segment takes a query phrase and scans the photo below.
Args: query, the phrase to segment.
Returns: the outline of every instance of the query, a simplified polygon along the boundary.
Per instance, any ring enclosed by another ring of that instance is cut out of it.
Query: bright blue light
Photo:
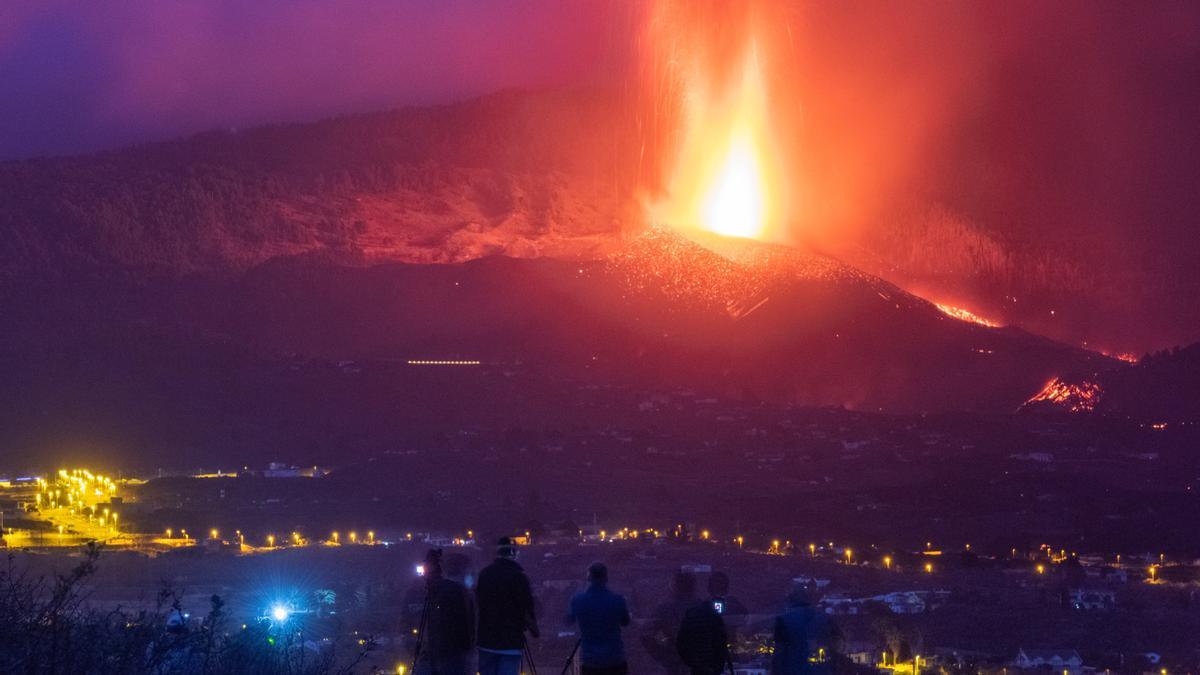
[[[278,622],[284,622],[290,617],[290,611],[285,606],[277,605],[271,609],[271,615],[274,620]]]

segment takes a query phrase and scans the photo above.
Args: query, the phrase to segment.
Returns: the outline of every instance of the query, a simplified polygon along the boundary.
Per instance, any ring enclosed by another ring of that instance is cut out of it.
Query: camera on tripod
[[[441,577],[443,551],[440,547],[428,550],[424,562],[420,563],[415,566],[415,575],[425,577],[436,578]]]

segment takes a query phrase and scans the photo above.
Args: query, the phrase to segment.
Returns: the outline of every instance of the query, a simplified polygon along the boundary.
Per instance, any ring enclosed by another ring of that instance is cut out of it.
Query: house
[[[1021,648],[1012,663],[1013,667],[1021,669],[1035,669],[1050,668],[1056,673],[1061,672],[1070,675],[1076,675],[1082,671],[1082,659],[1078,652],[1072,649],[1031,649]]]
[[[825,596],[821,599],[818,604],[827,614],[834,615],[851,615],[859,613],[859,603],[843,594],[836,593]]]
[[[1104,589],[1073,589],[1069,595],[1069,606],[1074,609],[1094,611],[1101,611],[1114,609],[1116,605],[1116,596],[1113,591]]]
[[[848,660],[856,665],[863,666],[874,666],[881,653],[878,649],[877,645],[871,642],[858,640],[854,641],[846,640],[843,645],[842,653]]]
[[[881,603],[887,606],[890,611],[895,614],[918,614],[926,611],[926,602],[920,593],[911,591],[895,592],[869,598],[867,600]]]

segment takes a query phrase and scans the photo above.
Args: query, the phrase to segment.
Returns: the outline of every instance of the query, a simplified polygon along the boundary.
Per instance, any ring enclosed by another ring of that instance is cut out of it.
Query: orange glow
[[[1000,324],[987,319],[973,313],[967,310],[949,305],[935,302],[934,305],[943,313],[953,318],[987,327],[1000,327]]]
[[[1099,384],[1084,381],[1077,384],[1066,382],[1057,377],[1050,380],[1040,391],[1027,401],[1026,405],[1043,402],[1051,403],[1067,409],[1071,412],[1090,412],[1095,409],[1103,392]]]
[[[767,123],[767,97],[755,52],[752,46],[745,55],[740,73],[719,90],[700,73],[693,74],[694,79],[686,83],[681,147],[669,173],[665,197],[650,206],[650,220],[686,231],[695,228],[726,236],[763,239],[777,212],[772,196],[779,191],[772,179],[779,173],[768,151],[772,144]]]

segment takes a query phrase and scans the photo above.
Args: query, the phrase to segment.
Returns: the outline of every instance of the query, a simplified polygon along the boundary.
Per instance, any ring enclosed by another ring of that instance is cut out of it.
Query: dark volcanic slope
[[[401,358],[462,357],[547,364],[564,373],[668,387],[694,387],[728,396],[884,410],[1014,410],[1052,376],[1112,367],[1113,361],[1012,329],[994,329],[952,319],[917,297],[828,259],[795,252],[765,256],[760,262],[735,263],[676,235],[656,229],[627,243],[620,253],[604,261],[583,263],[495,258],[445,266],[391,265],[363,268],[281,263],[257,268],[198,320],[268,353],[293,352],[349,359],[384,355]]]
[[[1011,329],[991,329],[949,318],[928,303],[824,257],[765,248],[738,264],[669,232],[653,231],[627,242],[610,258],[586,262],[490,257],[464,263],[347,265],[321,257],[300,256],[271,260],[232,280],[191,279],[148,283],[118,275],[33,285],[0,296],[0,309],[11,327],[0,338],[0,367],[7,385],[0,390],[0,441],[12,461],[32,462],[45,451],[90,462],[148,452],[161,465],[247,458],[296,457],[332,462],[349,447],[361,454],[422,441],[422,430],[503,429],[512,424],[605,426],[621,421],[606,393],[690,389],[699,395],[758,401],[840,405],[867,410],[1013,410],[1052,376],[1111,368],[1110,360]],[[408,359],[479,359],[485,365],[465,372],[406,366]]]

